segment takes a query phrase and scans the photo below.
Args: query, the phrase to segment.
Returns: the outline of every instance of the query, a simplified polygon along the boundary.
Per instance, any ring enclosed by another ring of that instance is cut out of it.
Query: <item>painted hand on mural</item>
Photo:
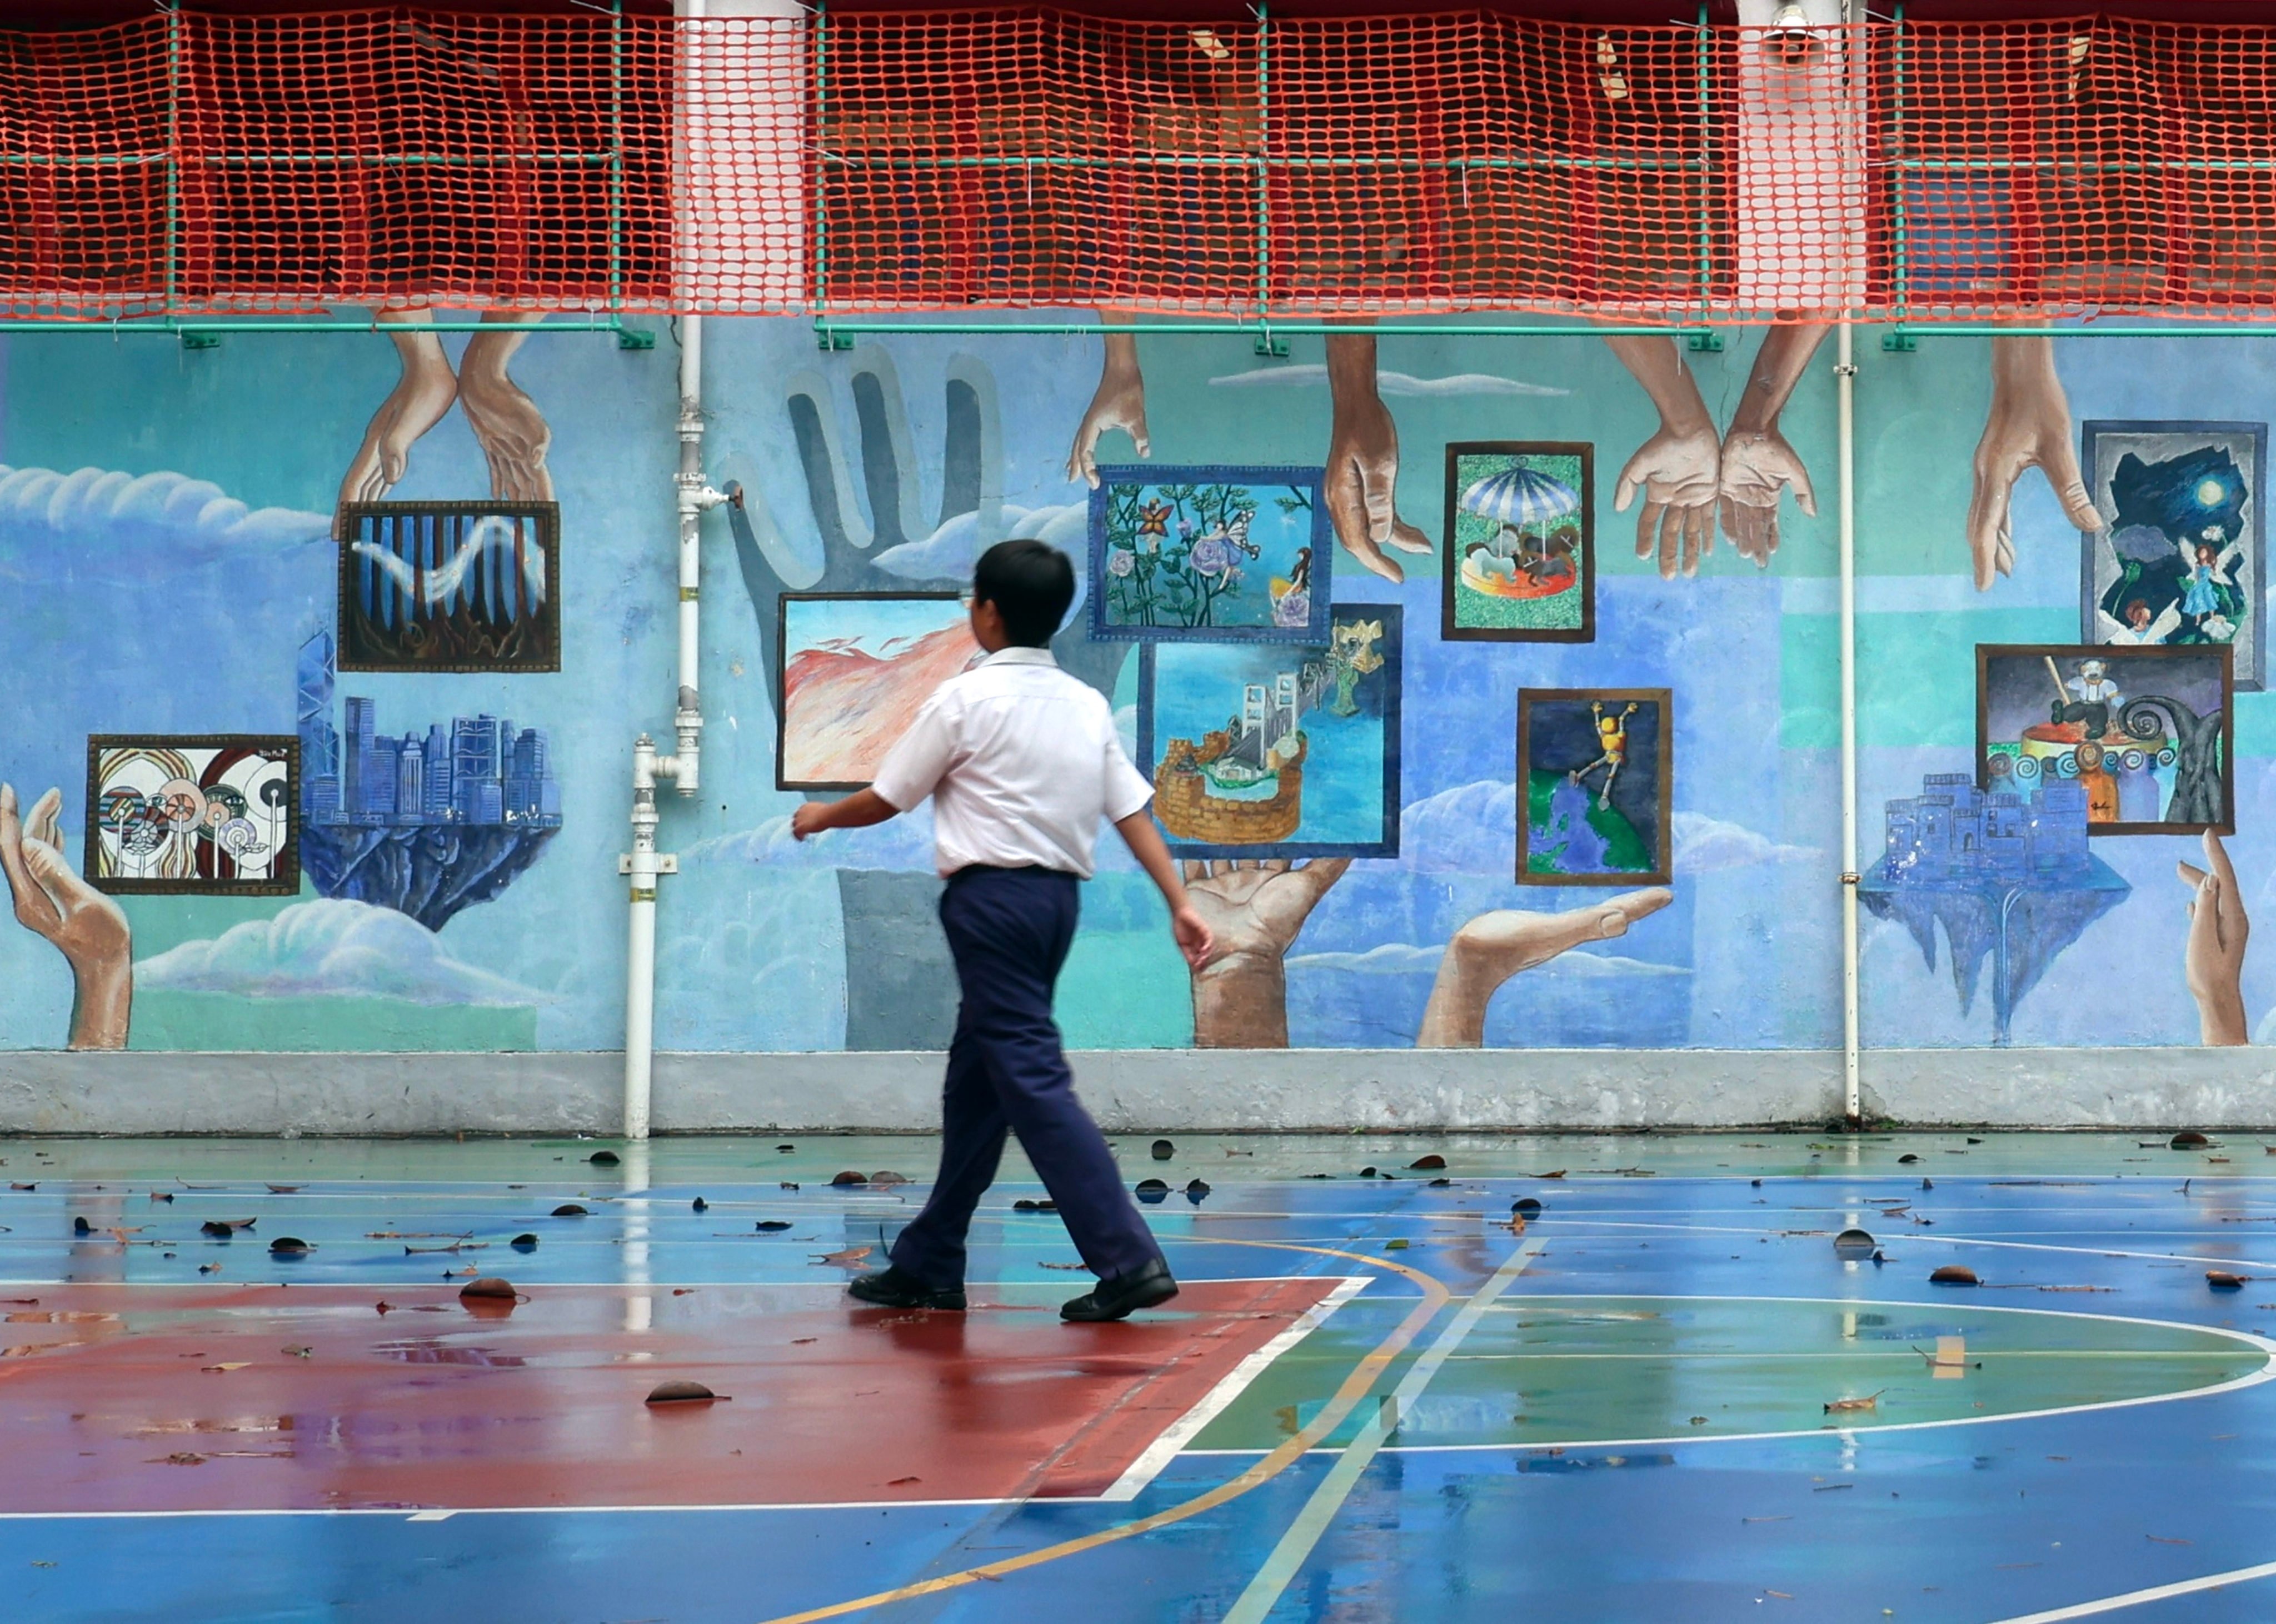
[[[68,1046],[73,1049],[121,1049],[126,1043],[133,990],[132,941],[129,922],[117,902],[95,889],[72,869],[63,854],[60,792],[51,788],[22,816],[12,785],[0,784],[0,859],[19,922],[57,946],[73,973],[76,997]]]
[[[542,502],[554,500],[554,488],[545,460],[550,444],[550,428],[533,401],[508,375],[507,363],[529,336],[526,330],[478,333],[471,338],[460,359],[458,396],[488,461],[493,497],[505,501]],[[543,312],[492,311],[485,314],[485,322],[532,322],[542,319]]]
[[[1184,862],[1182,869],[1187,894],[1213,940],[1214,955],[1191,973],[1195,1047],[1285,1048],[1288,1046],[1285,957],[1314,908],[1350,867],[1349,858],[1316,859],[1300,867],[1286,860]]]
[[[1371,332],[1330,335],[1326,340],[1326,366],[1333,407],[1324,495],[1340,545],[1365,568],[1395,583],[1403,580],[1403,567],[1385,554],[1385,546],[1408,553],[1429,554],[1432,544],[1420,530],[1399,517],[1394,505],[1400,452],[1396,426],[1377,390],[1376,337]]]
[[[380,500],[406,473],[411,445],[446,416],[458,394],[458,382],[436,333],[398,331],[390,334],[402,367],[399,380],[375,414],[342,482],[338,499],[341,504]],[[429,323],[433,314],[426,309],[371,311],[373,319],[396,324]]]
[[[1110,430],[1120,429],[1129,435],[1140,459],[1150,457],[1150,444],[1146,420],[1144,383],[1138,360],[1135,334],[1121,333],[1104,336],[1104,358],[1100,383],[1075,434],[1066,467],[1068,479],[1081,478],[1095,489],[1099,484],[1096,451],[1101,437]],[[1134,321],[1134,313],[1102,309],[1098,314],[1108,325],[1129,325]]]
[[[1585,943],[1621,937],[1634,922],[1667,906],[1673,899],[1670,889],[1652,888],[1626,893],[1557,914],[1500,909],[1475,917],[1455,932],[1440,966],[1415,1043],[1418,1048],[1482,1047],[1486,1009],[1494,993],[1513,976]]]
[[[400,361],[402,376],[374,415],[341,482],[339,503],[383,500],[407,472],[411,446],[446,416],[454,402],[460,403],[489,466],[492,497],[503,501],[550,501],[554,491],[545,463],[551,431],[535,405],[508,375],[507,362],[528,335],[526,331],[479,333],[470,339],[455,375],[438,335],[428,330],[390,333]],[[431,323],[432,312],[427,309],[376,309],[373,320],[398,325]],[[542,320],[543,311],[486,311],[485,323],[521,323]]]
[[[1656,558],[1662,580],[1696,575],[1701,559],[1712,552],[1721,474],[1722,444],[1691,372],[1669,337],[1607,336],[1605,342],[1647,391],[1660,414],[1661,426],[1623,466],[1615,488],[1615,511],[1627,512],[1640,491],[1645,498],[1638,517],[1635,550],[1638,558]]]
[[[1783,407],[1831,326],[1825,323],[1797,323],[1771,327],[1757,353],[1745,392],[1725,436],[1721,450],[1720,514],[1723,532],[1741,557],[1766,568],[1779,543],[1779,515],[1781,491],[1790,486],[1803,514],[1816,517],[1814,492],[1806,467],[1779,429]]]
[[[2176,862],[2178,877],[2194,892],[2188,907],[2191,924],[2184,959],[2187,982],[2200,1013],[2201,1042],[2209,1046],[2239,1046],[2249,1043],[2249,1028],[2242,995],[2241,976],[2250,928],[2234,872],[2219,835],[2208,830],[2202,838],[2207,866],[2202,869],[2186,861]]]
[[[2072,524],[2083,532],[2099,532],[2104,523],[2088,492],[2077,459],[2067,399],[2057,371],[2050,337],[1995,338],[1992,342],[1992,398],[1984,431],[1975,453],[1968,531],[1977,589],[1989,589],[1996,575],[2011,573],[2014,562],[2010,512],[2013,487],[2028,468],[2040,468]]]

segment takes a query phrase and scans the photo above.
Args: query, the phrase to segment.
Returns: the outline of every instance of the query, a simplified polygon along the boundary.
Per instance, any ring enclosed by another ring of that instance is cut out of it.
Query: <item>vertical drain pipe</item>
[[[1836,372],[1838,400],[1839,630],[1840,731],[1842,1000],[1843,1004],[1843,1114],[1852,1129],[1862,1127],[1859,930],[1859,869],[1855,652],[1855,399],[1854,296],[1844,296],[1844,316],[1839,326]],[[1842,150],[1844,194],[1861,175],[1863,129],[1860,94],[1850,97]],[[1844,66],[1852,87],[1862,87],[1869,66],[1862,58],[1866,44],[1855,25],[1853,0],[1842,0]],[[1859,200],[1845,196],[1845,265],[1855,272]]]
[[[701,785],[700,626],[700,521],[702,513],[728,498],[707,484],[702,473],[702,316],[688,313],[679,319],[677,520],[679,629],[673,754],[661,755],[645,732],[635,741],[633,763],[632,849],[618,863],[629,884],[623,1136],[635,1142],[647,1139],[650,1128],[654,1037],[656,879],[679,873],[678,856],[656,850],[656,785],[668,779],[684,799],[694,797]],[[689,133],[685,126],[700,122],[700,66],[691,69],[684,102],[682,166],[702,162],[702,131]],[[698,63],[706,44],[700,33],[704,0],[680,0],[679,15],[692,24],[685,56]]]
[[[1862,1110],[1858,904],[1859,870],[1855,653],[1855,361],[1853,322],[1845,316],[1839,326],[1837,367],[1839,458],[1839,616],[1841,810],[1841,902],[1844,1118],[1852,1128],[1861,1126]]]

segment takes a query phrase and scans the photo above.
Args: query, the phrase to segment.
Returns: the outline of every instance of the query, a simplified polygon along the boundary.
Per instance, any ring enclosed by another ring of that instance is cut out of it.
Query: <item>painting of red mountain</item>
[[[785,789],[851,789],[868,785],[888,751],[939,684],[967,668],[981,654],[956,595],[784,595],[780,638],[782,715],[778,744],[778,787]]]

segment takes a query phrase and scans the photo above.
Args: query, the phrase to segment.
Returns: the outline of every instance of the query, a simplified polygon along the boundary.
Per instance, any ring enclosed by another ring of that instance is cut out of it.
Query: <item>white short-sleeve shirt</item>
[[[938,687],[885,759],[871,788],[903,813],[931,796],[934,800],[937,870],[945,877],[974,864],[1011,868],[1038,866],[1089,877],[1100,821],[1119,821],[1148,805],[1153,789],[1122,751],[1111,706],[1098,692],[1060,669],[1046,649],[1009,647]]]

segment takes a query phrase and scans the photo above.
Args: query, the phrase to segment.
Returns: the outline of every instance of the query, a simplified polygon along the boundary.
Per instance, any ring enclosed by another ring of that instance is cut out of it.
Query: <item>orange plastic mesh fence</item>
[[[0,305],[66,316],[428,306],[507,310],[934,311],[1046,306],[1226,315],[1536,310],[1691,320],[2126,311],[2262,319],[2276,313],[2276,29],[2105,20],[1869,25],[1779,35],[1762,29],[1588,27],[1473,12],[1199,26],[1115,21],[1022,7],[715,19],[371,11],[257,18],[177,12],[96,32],[0,34]]]

